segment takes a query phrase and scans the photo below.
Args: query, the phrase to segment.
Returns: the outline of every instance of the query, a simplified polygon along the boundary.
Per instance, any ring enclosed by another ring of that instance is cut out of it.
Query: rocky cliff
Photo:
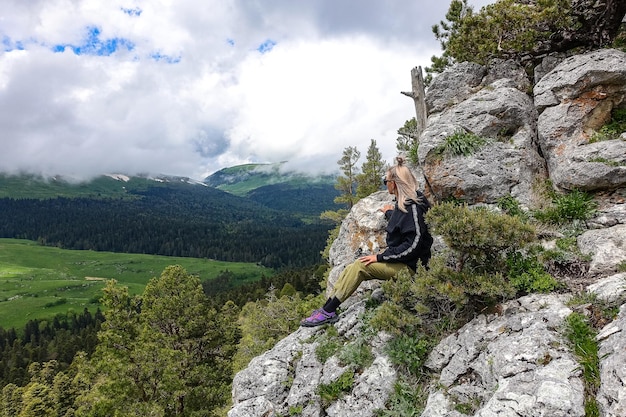
[[[596,398],[602,417],[626,416],[626,306],[626,274],[617,272],[626,259],[626,132],[613,139],[596,141],[593,136],[610,120],[612,110],[626,108],[626,53],[606,49],[567,58],[547,57],[530,80],[524,70],[511,61],[494,61],[487,67],[466,63],[458,64],[436,78],[425,95],[429,118],[419,141],[419,178],[425,178],[424,189],[433,202],[452,197],[474,204],[491,204],[510,194],[526,207],[533,208],[539,199],[536,184],[550,181],[556,191],[582,190],[594,195],[599,210],[577,239],[578,249],[591,260],[569,277],[566,272],[560,278],[571,291],[585,291],[621,307],[613,322],[605,324],[598,334],[601,381]],[[565,320],[573,311],[566,301],[572,296],[568,291],[557,294],[535,294],[503,303],[494,314],[482,314],[444,339],[431,351],[425,364],[433,376],[422,417],[497,416],[585,416],[585,393],[581,367],[561,331]],[[320,388],[341,380],[346,366],[336,354],[322,360],[317,349],[330,337],[328,328],[300,328],[237,374],[233,384],[233,404],[228,417],[312,416],[367,417],[386,407],[398,375],[385,351],[388,333],[366,334],[361,317],[367,313],[368,298],[383,296],[377,282],[369,282],[344,304],[342,316],[333,331],[348,347],[366,343],[374,356],[365,368],[354,376],[349,392],[330,402],[320,395]],[[331,269],[328,284],[331,288],[342,269],[361,253],[376,252],[383,243],[384,218],[376,210],[391,199],[382,191],[358,202],[346,218],[330,252]],[[437,147],[453,132],[469,132],[490,140],[480,151],[469,156],[438,158]],[[546,235],[544,245],[552,244]],[[435,252],[443,245],[437,241]]]

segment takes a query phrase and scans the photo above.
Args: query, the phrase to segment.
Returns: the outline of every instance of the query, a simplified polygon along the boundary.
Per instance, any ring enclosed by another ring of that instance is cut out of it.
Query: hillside
[[[272,268],[312,265],[319,262],[330,225],[321,223],[318,218],[320,212],[333,207],[322,203],[331,199],[316,198],[317,205],[297,205],[287,196],[280,196],[280,190],[272,190],[273,197],[263,202],[229,193],[186,178],[172,177],[151,178],[147,177],[102,176],[88,182],[75,184],[58,178],[44,180],[33,176],[4,176],[0,177],[0,237],[27,239],[62,248],[205,258],[227,261],[256,262]],[[274,208],[271,202],[282,202]],[[304,185],[299,192],[308,192]]]
[[[160,176],[156,177],[144,176],[135,176],[131,177],[120,174],[112,174],[102,175],[87,181],[77,181],[59,176],[53,177],[43,177],[30,174],[10,175],[0,173],[0,198],[8,197],[15,199],[44,199],[60,197],[75,198],[81,197],[86,198],[134,198],[133,193],[155,187],[161,187],[166,188],[176,186],[187,186],[191,187],[202,184],[198,182],[185,177]]]
[[[315,176],[292,172],[281,171],[282,163],[277,164],[248,164],[231,167],[220,170],[204,179],[204,183],[212,187],[240,196],[248,198],[267,207],[278,210],[291,210],[303,216],[317,216],[325,210],[336,210],[340,207],[333,202],[334,198],[340,194],[334,187],[336,176],[331,175]]]

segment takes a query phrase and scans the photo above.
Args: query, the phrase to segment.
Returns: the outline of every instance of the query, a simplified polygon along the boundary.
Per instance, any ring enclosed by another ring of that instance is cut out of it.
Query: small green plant
[[[558,194],[554,193],[552,197],[552,206],[542,210],[535,211],[533,215],[537,220],[548,223],[557,224],[562,224],[578,220],[585,221],[592,217],[596,211],[597,205],[592,196],[579,190],[575,190],[566,194]]]
[[[344,343],[344,341],[339,335],[335,327],[329,326],[325,334],[321,337],[320,342],[318,346],[315,351],[316,357],[321,363],[325,363],[330,357],[334,355],[340,350]]]
[[[405,334],[397,337],[388,343],[387,348],[387,353],[392,362],[399,367],[403,367],[411,374],[415,376],[421,376],[423,364],[432,348],[432,344],[426,339],[424,335],[414,334]]]
[[[616,161],[609,160],[605,158],[600,157],[596,157],[596,158],[589,159],[589,162],[593,162],[602,163],[608,166],[613,167],[618,167],[622,165],[622,164]]]
[[[352,365],[359,369],[367,368],[373,361],[374,357],[368,344],[362,339],[360,338],[342,348],[338,356],[341,363],[345,365]]]
[[[517,251],[509,254],[507,258],[508,272],[510,283],[520,292],[526,294],[535,292],[546,293],[553,291],[561,286],[559,282],[546,272],[542,264],[535,255],[525,256]]]
[[[579,313],[572,313],[566,318],[565,335],[569,342],[579,363],[583,378],[583,382],[585,386],[585,409],[587,417],[598,417],[598,406],[595,399],[597,391],[600,385],[600,376],[598,352],[598,344],[596,340],[596,332],[589,323],[586,317]]]
[[[497,206],[507,214],[509,215],[518,217],[524,220],[528,220],[528,215],[522,208],[519,202],[513,196],[509,194],[500,198],[497,202]]]
[[[320,397],[323,406],[327,407],[343,395],[343,394],[352,390],[354,383],[354,371],[348,370],[341,375],[338,379],[328,384],[320,384],[317,389],[317,393]]]
[[[376,410],[376,417],[405,417],[409,416],[414,417],[420,416],[424,409],[428,395],[428,390],[426,386],[417,382],[417,381],[401,377],[395,384],[393,392],[391,394],[384,410]]]
[[[459,130],[446,137],[443,143],[436,147],[433,151],[434,155],[442,157],[451,156],[468,156],[478,151],[487,143],[486,139],[469,132]]]
[[[601,328],[607,323],[613,321],[617,316],[619,312],[619,306],[605,300],[599,298],[596,293],[590,292],[578,292],[573,295],[567,303],[568,306],[573,307],[578,307],[584,305],[589,305],[588,310],[591,312],[589,322],[595,328]]]
[[[469,415],[474,415],[480,405],[480,401],[475,401],[472,403],[459,403],[454,406],[455,410],[462,414]]]
[[[303,410],[303,406],[301,405],[297,405],[299,406],[293,406],[289,407],[289,416],[298,416],[302,415]]]
[[[577,243],[577,241],[575,237],[564,237],[566,238],[561,238],[557,239],[555,243],[557,248],[563,251],[570,252],[574,252],[578,250]]]
[[[625,260],[621,262],[617,265],[617,268],[618,272],[626,272],[626,260]]]

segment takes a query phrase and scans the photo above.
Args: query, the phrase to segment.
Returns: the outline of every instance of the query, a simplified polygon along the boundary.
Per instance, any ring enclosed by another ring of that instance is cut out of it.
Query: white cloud
[[[5,0],[0,6],[0,104],[3,110],[0,116],[0,171],[88,176],[106,172],[161,173],[199,178],[218,169],[239,163],[288,161],[298,169],[327,172],[333,171],[344,147],[357,146],[364,153],[373,138],[389,162],[395,153],[396,130],[413,115],[413,103],[399,92],[410,89],[410,68],[429,65],[431,55],[440,53],[429,27],[443,18],[448,5],[420,5],[410,0],[368,1],[346,4],[322,0],[295,5],[291,0],[273,0],[261,3],[236,0],[197,2],[189,0],[112,0],[105,2],[94,0]],[[256,49],[267,42],[264,54]]]

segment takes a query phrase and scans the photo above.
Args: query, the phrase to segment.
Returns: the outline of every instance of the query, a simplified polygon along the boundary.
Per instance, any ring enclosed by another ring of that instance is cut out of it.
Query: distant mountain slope
[[[296,213],[306,216],[317,216],[322,212],[328,210],[335,210],[342,208],[334,203],[334,198],[340,194],[334,187],[337,177],[332,175],[316,176],[292,172],[283,172],[281,168],[283,164],[278,164],[248,164],[231,167],[220,170],[205,179],[204,183],[212,187],[240,196],[244,196],[269,208]]]
[[[46,178],[33,175],[9,175],[0,173],[0,198],[7,197],[17,199],[26,198],[43,199],[59,197],[74,198],[78,197],[97,198],[134,198],[132,192],[139,191],[145,191],[153,187],[167,187],[177,185],[187,186],[198,185],[205,185],[200,182],[184,177],[162,176],[155,177],[143,176],[135,176],[131,177],[120,174],[112,174],[102,175],[87,181],[76,182],[59,176]]]

